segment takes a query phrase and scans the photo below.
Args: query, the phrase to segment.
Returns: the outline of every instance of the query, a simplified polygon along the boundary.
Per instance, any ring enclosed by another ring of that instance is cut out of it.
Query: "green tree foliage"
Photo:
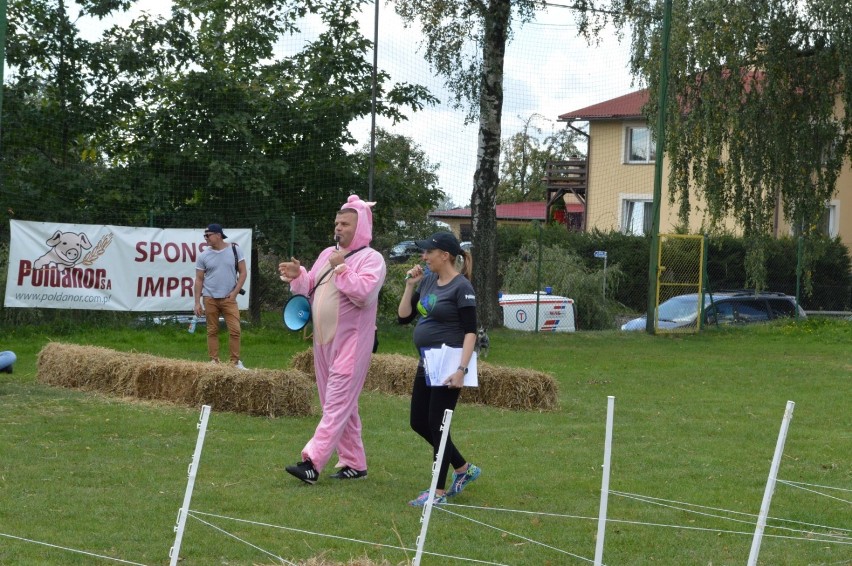
[[[378,128],[376,132],[375,144],[374,199],[377,203],[374,216],[374,247],[388,247],[400,240],[410,239],[416,236],[423,237],[435,229],[434,222],[428,220],[428,213],[436,208],[447,196],[440,188],[437,172],[439,166],[430,162],[427,155],[411,138]],[[357,154],[359,177],[366,177],[369,164],[369,145]]]
[[[439,74],[445,77],[447,86],[453,94],[456,105],[468,109],[468,121],[479,120],[477,163],[471,195],[472,221],[472,238],[476,253],[472,281],[479,297],[478,316],[485,326],[492,328],[501,324],[497,293],[497,277],[493,267],[497,262],[497,250],[495,245],[497,189],[499,182],[499,168],[503,95],[503,69],[506,45],[510,38],[513,20],[528,21],[538,9],[543,9],[547,3],[542,0],[395,0],[395,10],[407,24],[418,21],[424,33],[425,58]]]
[[[852,157],[852,93],[847,84],[852,67],[852,9],[846,0],[756,0],[745,2],[722,0],[675,0],[673,4],[669,54],[669,84],[665,148],[670,171],[670,199],[678,201],[681,218],[685,221],[692,210],[694,194],[705,199],[712,227],[732,216],[756,245],[749,263],[757,285],[765,281],[761,272],[766,242],[760,238],[774,229],[777,206],[800,234],[814,233],[820,224],[826,201],[835,193],[835,185],[844,157]],[[595,35],[611,13],[617,26],[633,29],[631,72],[650,89],[650,103],[645,110],[652,128],[656,127],[661,73],[663,2],[644,0],[597,1],[582,2],[584,31]]]
[[[65,0],[13,0],[10,4],[9,63],[15,71],[7,91],[3,133],[4,202],[19,219],[111,223],[118,217],[131,223],[164,226],[202,225],[214,218],[226,225],[254,227],[262,245],[281,252],[288,247],[292,215],[298,213],[296,234],[301,254],[312,255],[318,235],[330,231],[334,212],[352,191],[367,195],[366,179],[359,174],[358,160],[346,149],[355,142],[348,125],[371,112],[371,42],[360,34],[355,16],[365,0],[241,0],[175,0],[169,17],[140,16],[127,26],[109,29],[95,42],[81,40],[74,20],[66,13]],[[377,112],[395,123],[434,100],[422,86],[391,83],[387,72],[377,71]],[[324,25],[318,37],[290,56],[276,56],[275,43],[282,35],[292,32],[307,13],[317,15]],[[126,9],[129,2],[84,2],[82,13],[99,17]]]
[[[535,114],[526,119],[524,130],[515,134],[503,142],[500,163],[500,180],[497,190],[497,203],[506,203],[533,201],[543,201],[546,197],[545,179],[547,161],[556,161],[579,156],[581,152],[576,145],[579,134],[575,131],[567,128],[558,130],[541,139],[542,130],[532,125],[533,118],[542,116]]]
[[[538,278],[543,286],[551,286],[554,294],[572,298],[576,307],[577,319],[584,330],[599,330],[613,327],[616,314],[620,307],[616,301],[604,298],[604,273],[601,267],[591,268],[575,253],[559,246],[553,245],[539,247],[533,242],[528,242],[522,246],[518,255],[511,258],[506,262],[503,283],[505,293],[529,293],[538,288]],[[613,291],[625,276],[617,265],[607,270],[606,275],[607,297],[613,297]],[[537,264],[541,254],[541,271],[539,276]]]

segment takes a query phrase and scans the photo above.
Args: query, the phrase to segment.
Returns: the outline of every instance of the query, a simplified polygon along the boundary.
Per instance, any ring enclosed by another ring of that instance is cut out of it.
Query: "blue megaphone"
[[[292,331],[298,331],[303,329],[311,319],[311,306],[308,298],[304,295],[298,294],[290,297],[284,305],[282,317],[285,327]]]

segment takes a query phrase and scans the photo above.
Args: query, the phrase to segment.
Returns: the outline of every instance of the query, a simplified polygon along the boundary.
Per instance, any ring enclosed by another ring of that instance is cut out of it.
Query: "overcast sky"
[[[556,121],[558,115],[631,92],[631,78],[627,70],[629,48],[608,34],[596,48],[589,47],[577,35],[573,11],[551,6],[530,23],[515,29],[515,38],[507,47],[505,66],[503,122],[503,139],[523,129],[525,121],[544,135],[565,125]],[[464,113],[443,104],[412,115],[408,121],[394,126],[380,119],[377,125],[412,138],[438,167],[441,186],[458,206],[469,204],[477,152],[477,125],[464,126]],[[393,81],[424,84],[443,101],[449,101],[449,95],[443,88],[441,79],[432,76],[419,48],[421,36],[418,30],[405,29],[391,6],[382,3],[379,8],[378,65],[390,74]],[[112,19],[109,23],[127,23],[142,10],[165,15],[171,7],[171,0],[139,0],[128,14]],[[373,40],[375,14],[373,5],[367,5],[359,19],[364,36]],[[363,144],[369,141],[370,120],[366,119],[353,124],[352,131]],[[89,22],[80,26],[93,40],[106,25],[101,22]],[[319,28],[319,20],[313,20],[302,27],[308,33]]]

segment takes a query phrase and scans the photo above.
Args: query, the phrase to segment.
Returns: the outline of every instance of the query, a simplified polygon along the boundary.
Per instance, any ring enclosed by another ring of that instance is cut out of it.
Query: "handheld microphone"
[[[428,266],[424,265],[422,267],[422,276],[427,276],[430,272]],[[407,273],[404,278],[407,282],[407,280],[412,278],[413,276]]]
[[[339,245],[340,240],[340,236],[336,234],[334,237],[335,245],[335,250],[338,250],[339,252],[340,247],[340,243]]]

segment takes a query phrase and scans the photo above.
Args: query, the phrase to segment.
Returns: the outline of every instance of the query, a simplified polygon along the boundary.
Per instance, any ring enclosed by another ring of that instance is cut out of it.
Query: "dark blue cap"
[[[214,224],[216,223],[208,225],[206,232],[214,233],[218,233],[221,234],[223,239],[227,239],[227,236],[223,233],[223,229],[221,225],[219,224]]]
[[[424,250],[439,249],[447,252],[454,256],[461,255],[463,252],[457,239],[451,232],[438,232],[429,237],[428,239],[416,241],[415,244],[420,248]]]

